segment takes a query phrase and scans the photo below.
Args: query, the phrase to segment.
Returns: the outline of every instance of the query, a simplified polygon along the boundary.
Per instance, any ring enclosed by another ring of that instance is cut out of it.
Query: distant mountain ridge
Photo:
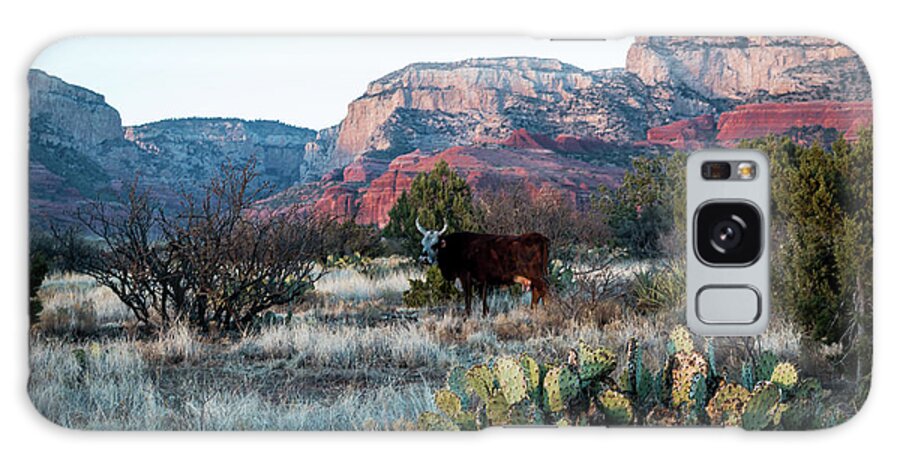
[[[294,204],[367,223],[384,224],[386,213],[416,170],[441,157],[462,173],[473,163],[486,172],[502,172],[504,162],[520,166],[521,179],[578,199],[601,183],[614,185],[632,156],[724,145],[772,133],[804,137],[829,131],[853,137],[857,128],[872,124],[869,76],[855,52],[835,41],[813,38],[705,37],[637,38],[627,54],[626,68],[590,71],[553,59],[520,57],[470,59],[449,63],[415,63],[371,81],[363,95],[348,104],[347,115],[339,125],[316,131],[272,121],[250,121],[234,118],[182,118],[124,127],[118,112],[99,94],[33,69],[28,74],[31,107],[29,159],[32,217],[67,218],[79,203],[91,199],[113,199],[137,174],[165,202],[174,203],[174,190],[201,186],[224,161],[241,164],[255,157],[262,178],[279,192],[260,207],[276,210]],[[550,169],[541,176],[528,176],[529,169]],[[478,180],[476,189],[492,188],[495,183]],[[403,179],[389,184],[385,175]],[[585,176],[592,182],[572,182]],[[564,165],[577,166],[577,174]]]

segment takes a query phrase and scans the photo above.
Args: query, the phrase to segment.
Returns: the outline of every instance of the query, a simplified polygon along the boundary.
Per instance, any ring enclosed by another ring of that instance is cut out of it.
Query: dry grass
[[[330,271],[317,281],[315,288],[316,293],[342,301],[351,301],[356,302],[377,299],[389,299],[398,301],[404,291],[409,290],[409,279],[422,279],[424,275],[421,268],[411,265],[408,259],[393,258],[381,258],[374,260],[363,269],[352,267]]]
[[[298,398],[293,402],[276,403],[266,400],[257,392],[220,389],[199,382],[179,392],[180,399],[164,395],[150,373],[150,367],[133,344],[126,342],[75,344],[41,339],[33,340],[30,357],[32,373],[29,383],[29,393],[36,409],[50,421],[68,428],[98,430],[313,430],[408,429],[420,413],[434,408],[431,397],[433,386],[426,383],[411,385],[386,385],[366,391],[354,390],[343,392],[332,399],[321,400]],[[85,355],[75,355],[80,349]]]
[[[433,410],[432,395],[450,366],[480,363],[493,356],[526,352],[545,362],[558,362],[581,340],[592,345],[609,347],[619,354],[630,337],[638,338],[652,368],[665,358],[667,332],[675,325],[685,323],[679,309],[661,310],[646,314],[624,313],[618,299],[600,299],[563,307],[552,299],[532,310],[526,293],[495,291],[490,297],[491,317],[483,319],[477,302],[472,317],[465,319],[457,308],[410,309],[400,307],[400,294],[419,271],[403,262],[382,262],[363,270],[348,269],[331,273],[318,284],[313,299],[290,309],[294,315],[290,324],[268,326],[235,340],[205,338],[182,326],[175,326],[151,338],[130,339],[127,331],[103,329],[130,323],[131,313],[109,292],[83,276],[57,274],[46,281],[39,292],[46,309],[32,338],[29,392],[37,409],[51,420],[67,427],[91,429],[288,430],[410,429],[421,411]],[[799,330],[776,313],[767,332],[748,344],[744,339],[717,340],[717,360],[722,368],[733,369],[753,350],[769,350],[800,365],[802,370],[821,372],[830,361],[827,346],[801,346]],[[698,337],[694,341],[701,350],[706,342]]]
[[[95,280],[87,276],[67,273],[50,275],[44,282],[38,293],[43,305],[38,330],[59,335],[76,335],[93,333],[104,327],[117,326],[132,319],[132,313],[109,288],[96,286]]]
[[[364,369],[378,367],[415,368],[420,367],[446,368],[452,364],[453,358],[419,326],[408,324],[396,324],[374,327],[357,327],[322,325],[296,324],[296,325],[268,327],[259,334],[242,340],[232,348],[233,352],[244,358],[261,359],[290,358],[301,367],[353,369]]]
[[[155,362],[173,364],[188,362],[200,361],[204,352],[203,346],[196,335],[184,324],[177,324],[158,334],[156,339],[148,343],[138,342],[144,357]]]

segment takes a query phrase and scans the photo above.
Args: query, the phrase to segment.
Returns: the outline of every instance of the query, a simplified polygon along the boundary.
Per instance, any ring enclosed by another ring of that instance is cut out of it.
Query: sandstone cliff
[[[783,134],[794,128],[817,126],[845,133],[845,138],[852,141],[856,138],[857,130],[872,125],[872,109],[871,102],[844,102],[813,101],[788,104],[771,103],[742,105],[729,112],[723,113],[718,120],[716,140],[721,143],[728,144],[744,139],[751,139],[773,134]]]
[[[704,98],[744,102],[775,101],[791,101],[811,99],[828,99],[842,101],[871,99],[869,77],[861,60],[851,49],[833,40],[807,37],[639,37],[628,51],[626,69],[633,73],[649,86],[661,85],[687,89]]]
[[[101,95],[81,87],[69,84],[58,78],[49,75],[39,70],[30,70],[28,74],[30,120],[36,124],[35,128],[46,141],[64,144],[68,146],[85,149],[92,149],[105,142],[120,139],[122,135],[121,119],[119,113],[105,102],[105,98]]]
[[[457,146],[431,155],[418,150],[395,157],[390,161],[364,156],[358,158],[345,168],[325,175],[319,182],[291,188],[260,203],[260,209],[266,214],[296,207],[346,219],[352,219],[361,224],[373,224],[383,227],[388,223],[388,213],[402,193],[410,189],[413,179],[420,173],[430,171],[438,162],[443,161],[465,178],[476,194],[497,189],[512,183],[522,183],[531,193],[548,192],[559,193],[577,207],[584,207],[600,185],[616,186],[624,173],[622,168],[597,166],[568,158],[557,152],[559,144],[548,137],[518,130],[509,138],[494,146]]]
[[[645,87],[634,75],[618,70],[588,72],[556,60],[532,58],[498,58],[494,59],[472,59],[454,63],[430,63],[414,64],[372,82],[362,96],[350,104],[335,145],[332,166],[344,166],[361,154],[373,151],[397,154],[415,149],[438,150],[483,139],[500,139],[520,128],[554,137],[563,133],[609,141],[619,141],[642,137],[648,126],[667,120],[668,102],[660,100],[657,90]]]

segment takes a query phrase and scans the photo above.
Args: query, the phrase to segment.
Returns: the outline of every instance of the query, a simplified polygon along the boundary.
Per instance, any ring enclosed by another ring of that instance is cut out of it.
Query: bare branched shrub
[[[541,233],[549,239],[551,244],[551,257],[568,258],[575,246],[596,246],[605,242],[608,237],[606,223],[596,209],[588,208],[582,211],[577,208],[572,199],[566,198],[564,194],[558,191],[544,190],[533,192],[522,182],[504,182],[495,190],[482,193],[476,201],[477,211],[483,223],[482,229],[488,233],[503,234],[521,234],[531,232]]]
[[[239,168],[226,164],[200,195],[182,192],[180,208],[172,215],[155,205],[148,191],[135,182],[119,207],[103,203],[92,203],[79,212],[78,219],[97,240],[90,243],[72,233],[58,235],[72,268],[89,275],[114,292],[142,323],[156,327],[181,322],[203,329],[213,325],[218,329],[247,329],[257,315],[268,308],[298,301],[322,274],[320,263],[343,241],[341,233],[358,230],[340,226],[333,219],[294,211],[268,217],[252,214],[253,203],[267,192],[267,185],[258,186],[255,161]]]

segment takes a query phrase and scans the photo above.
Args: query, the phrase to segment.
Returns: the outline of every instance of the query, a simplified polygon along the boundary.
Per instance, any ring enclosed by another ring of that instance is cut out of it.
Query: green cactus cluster
[[[566,362],[552,365],[540,364],[527,354],[517,356],[500,356],[487,363],[477,364],[467,369],[455,367],[448,373],[445,387],[435,392],[434,401],[437,411],[424,413],[419,417],[418,426],[424,430],[474,430],[493,425],[558,423],[579,425],[596,423],[627,424],[633,421],[632,405],[628,397],[607,387],[616,384],[609,377],[616,368],[616,357],[613,352],[602,348],[594,348],[581,343]]]
[[[764,352],[743,363],[734,379],[728,378],[727,369],[718,369],[712,343],[708,340],[703,351],[698,351],[691,334],[684,326],[674,328],[667,341],[665,359],[656,370],[650,368],[644,357],[646,351],[637,338],[629,339],[621,353],[623,360],[618,380],[612,378],[618,364],[617,354],[605,348],[595,348],[581,342],[569,352],[565,360],[550,364],[540,363],[529,355],[501,356],[469,368],[455,367],[448,372],[446,385],[435,393],[434,400],[437,411],[424,413],[419,417],[418,428],[425,430],[475,430],[489,426],[513,424],[584,425],[701,425],[736,426],[751,430],[816,428],[824,420],[821,385],[814,379],[801,379],[794,364],[780,360],[771,352]]]

